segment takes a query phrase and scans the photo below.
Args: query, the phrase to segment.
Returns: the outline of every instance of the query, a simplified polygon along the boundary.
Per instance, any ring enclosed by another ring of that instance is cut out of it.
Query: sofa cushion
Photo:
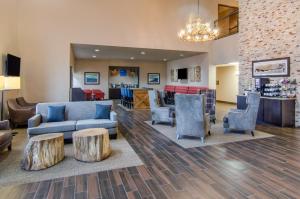
[[[112,121],[108,119],[91,119],[87,120],[81,120],[77,121],[76,126],[76,130],[80,130],[90,128],[107,128],[107,129],[111,128],[115,128],[117,126],[117,122],[116,121]]]
[[[65,120],[72,121],[84,120],[89,119],[93,119],[95,118],[96,110],[96,104],[110,105],[114,105],[113,104],[111,100],[107,100],[103,101],[93,101],[73,102],[66,102],[46,103],[41,103],[37,104],[36,112],[37,114],[41,114],[42,118],[42,122],[47,122],[48,106],[57,106],[64,105],[66,106],[65,113]]]
[[[37,134],[35,135],[42,134],[53,133],[60,132],[71,131],[75,131],[76,127],[76,121],[64,121],[62,122],[57,122],[45,123],[41,123],[38,127],[28,128],[27,130],[28,134]]]
[[[47,122],[61,122],[65,120],[65,105],[60,105],[62,106],[49,106],[48,109]]]
[[[110,119],[111,105],[106,105],[96,104],[96,112],[95,119]]]

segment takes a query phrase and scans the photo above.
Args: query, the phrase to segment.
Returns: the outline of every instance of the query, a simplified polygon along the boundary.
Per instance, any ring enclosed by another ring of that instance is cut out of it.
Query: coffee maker
[[[270,83],[270,82],[269,78],[259,78],[255,79],[255,89],[256,91],[261,93],[261,95],[263,95],[264,89],[266,84]]]

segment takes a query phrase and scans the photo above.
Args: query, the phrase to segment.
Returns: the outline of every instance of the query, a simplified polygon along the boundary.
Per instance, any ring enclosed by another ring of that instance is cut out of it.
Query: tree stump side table
[[[103,160],[108,157],[111,153],[110,143],[108,130],[103,128],[92,128],[90,129],[86,129],[78,131],[73,133],[73,140],[74,156],[77,160],[85,162],[95,162]]]
[[[24,153],[24,158],[21,165],[24,170],[40,170],[45,169],[57,164],[58,163],[64,159],[64,135],[61,133],[51,133],[53,134],[48,134],[40,135],[30,138],[29,142],[26,147]]]

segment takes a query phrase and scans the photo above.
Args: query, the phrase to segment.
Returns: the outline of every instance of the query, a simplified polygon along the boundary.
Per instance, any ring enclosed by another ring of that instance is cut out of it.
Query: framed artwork
[[[290,76],[290,58],[288,57],[286,58],[271,59],[265,60],[253,61],[252,64],[252,76],[255,77],[285,77]]]
[[[171,82],[178,82],[177,69],[171,69]]]
[[[126,77],[127,75],[127,69],[120,69],[120,76],[122,77]]]
[[[198,66],[194,67],[194,81],[197,82],[201,82],[201,66]]]
[[[156,84],[160,84],[160,73],[148,73],[148,84],[152,84],[150,85]]]
[[[193,66],[192,68],[188,68],[188,78],[190,82],[195,82],[195,71]]]
[[[87,85],[99,85],[100,83],[100,73],[98,72],[84,72],[84,84]]]

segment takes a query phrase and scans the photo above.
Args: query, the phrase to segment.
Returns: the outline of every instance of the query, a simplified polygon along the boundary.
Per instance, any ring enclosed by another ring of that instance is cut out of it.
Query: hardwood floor
[[[144,123],[145,120],[150,120],[149,112],[143,111],[137,111],[127,112],[117,107],[121,131],[144,163],[144,166],[126,168],[83,175],[3,188],[0,191],[0,198],[10,199],[19,198],[38,198],[95,198],[99,199],[128,198],[155,198],[159,199],[170,198],[184,199],[188,198],[203,199],[218,198],[247,198],[251,199],[258,198],[300,198],[300,129],[285,129],[268,126],[257,126],[258,129],[278,135],[270,138],[239,142],[198,148],[184,149],[174,143]]]

